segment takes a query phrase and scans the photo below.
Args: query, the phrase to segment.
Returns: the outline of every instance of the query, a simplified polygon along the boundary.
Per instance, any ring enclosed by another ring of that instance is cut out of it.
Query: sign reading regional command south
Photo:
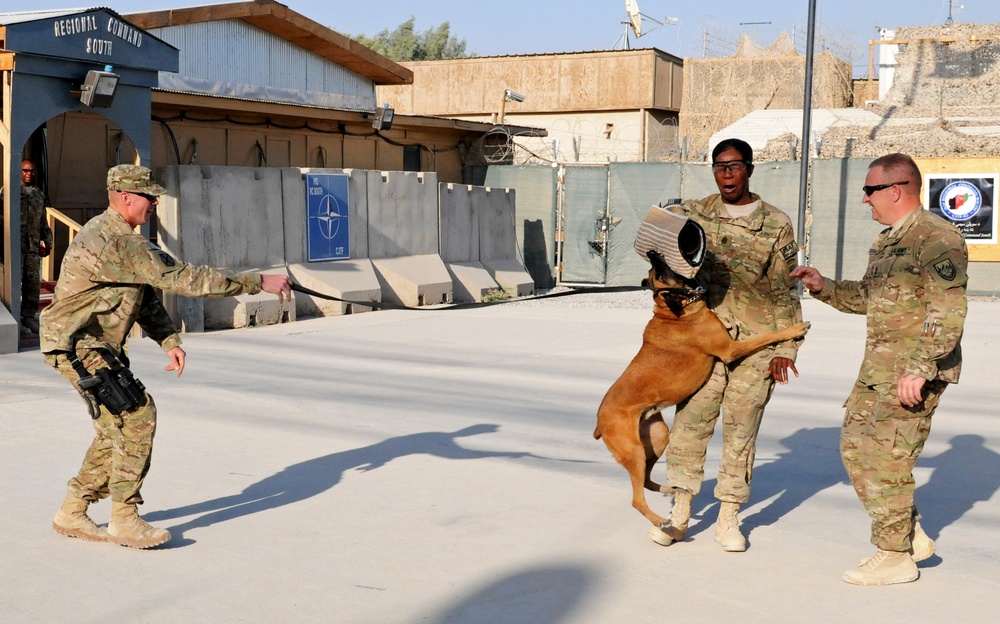
[[[344,174],[306,174],[307,222],[307,261],[321,261],[345,259],[350,257],[348,186],[349,175]]]
[[[997,220],[995,214],[995,192],[998,176],[979,174],[931,174],[926,176],[927,185],[925,206],[933,213],[943,217],[957,227],[967,241],[974,244],[994,244],[998,243],[997,232]]]

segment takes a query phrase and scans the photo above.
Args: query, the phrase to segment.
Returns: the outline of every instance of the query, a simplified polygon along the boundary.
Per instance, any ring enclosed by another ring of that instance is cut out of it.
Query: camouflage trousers
[[[902,407],[896,395],[896,386],[891,384],[872,386],[856,384],[845,404],[846,413],[841,432],[841,457],[855,491],[871,518],[871,543],[883,550],[902,552],[910,549],[913,524],[919,518],[914,502],[915,482],[912,471],[930,432],[932,416],[947,384],[939,380],[925,383],[924,401],[913,408]]]
[[[152,398],[147,392],[145,405],[134,410],[115,416],[101,405],[99,418],[93,420],[95,436],[85,456],[79,473],[68,482],[69,491],[79,498],[94,502],[110,496],[114,502],[141,504],[143,500],[139,491],[150,466],[152,446],[156,425],[156,409]],[[45,354],[45,361],[53,367],[79,391],[77,384],[79,376],[71,365],[65,353]],[[91,372],[108,366],[98,351],[89,351],[81,360],[87,370]],[[81,393],[88,405],[92,400],[88,395]]]
[[[21,313],[22,325],[24,319],[33,319],[37,313],[39,308],[41,271],[41,256],[37,253],[23,253],[22,258],[21,303]]]
[[[666,453],[668,486],[684,489],[696,494],[700,491],[703,479],[707,448],[721,410],[723,443],[721,463],[714,495],[720,501],[746,503],[749,499],[756,440],[764,410],[774,388],[774,381],[767,374],[773,354],[773,349],[765,349],[728,366],[717,359],[708,381],[692,396],[677,405]]]

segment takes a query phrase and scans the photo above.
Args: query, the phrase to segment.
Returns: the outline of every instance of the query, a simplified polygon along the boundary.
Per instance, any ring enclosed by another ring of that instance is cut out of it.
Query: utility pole
[[[797,228],[797,240],[800,246],[797,263],[801,266],[805,264],[805,251],[804,247],[806,236],[805,224],[806,220],[806,207],[808,195],[810,138],[811,132],[812,87],[813,77],[816,0],[809,0],[809,7],[806,46],[805,87],[803,109],[803,123],[801,139],[800,185],[798,219]]]

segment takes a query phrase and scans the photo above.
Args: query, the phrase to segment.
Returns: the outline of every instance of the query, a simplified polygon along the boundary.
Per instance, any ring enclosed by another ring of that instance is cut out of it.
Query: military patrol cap
[[[107,189],[114,191],[132,191],[156,196],[166,194],[166,189],[153,181],[152,173],[148,168],[137,165],[122,164],[109,169],[107,179]]]

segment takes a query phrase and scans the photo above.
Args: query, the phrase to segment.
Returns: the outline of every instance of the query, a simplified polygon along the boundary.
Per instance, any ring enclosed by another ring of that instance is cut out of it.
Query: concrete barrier
[[[276,168],[255,168],[177,166],[164,168],[158,173],[162,184],[168,191],[157,208],[161,248],[185,262],[240,271],[285,272],[285,229],[281,179],[284,171]],[[279,303],[275,296],[267,293],[228,298],[189,298],[164,292],[164,303],[179,329],[189,332],[272,324],[291,321],[296,317],[293,303]]]
[[[381,288],[373,266],[368,257],[368,192],[369,172],[365,170],[345,169],[282,169],[282,194],[284,209],[285,239],[285,256],[290,275],[295,282],[323,294],[354,301],[382,301]],[[343,174],[348,176],[349,259],[318,262],[308,262],[307,243],[307,215],[305,189],[305,175],[310,173],[321,174]],[[331,316],[372,311],[371,307],[350,304],[296,293],[296,311],[299,316]]]
[[[19,327],[17,322],[4,305],[0,305],[0,354],[17,353],[19,346]]]
[[[453,281],[454,300],[461,303],[482,301],[487,294],[501,288],[480,261],[480,204],[486,197],[483,187],[448,183],[439,185],[438,199],[439,203],[440,243],[440,254]]]

